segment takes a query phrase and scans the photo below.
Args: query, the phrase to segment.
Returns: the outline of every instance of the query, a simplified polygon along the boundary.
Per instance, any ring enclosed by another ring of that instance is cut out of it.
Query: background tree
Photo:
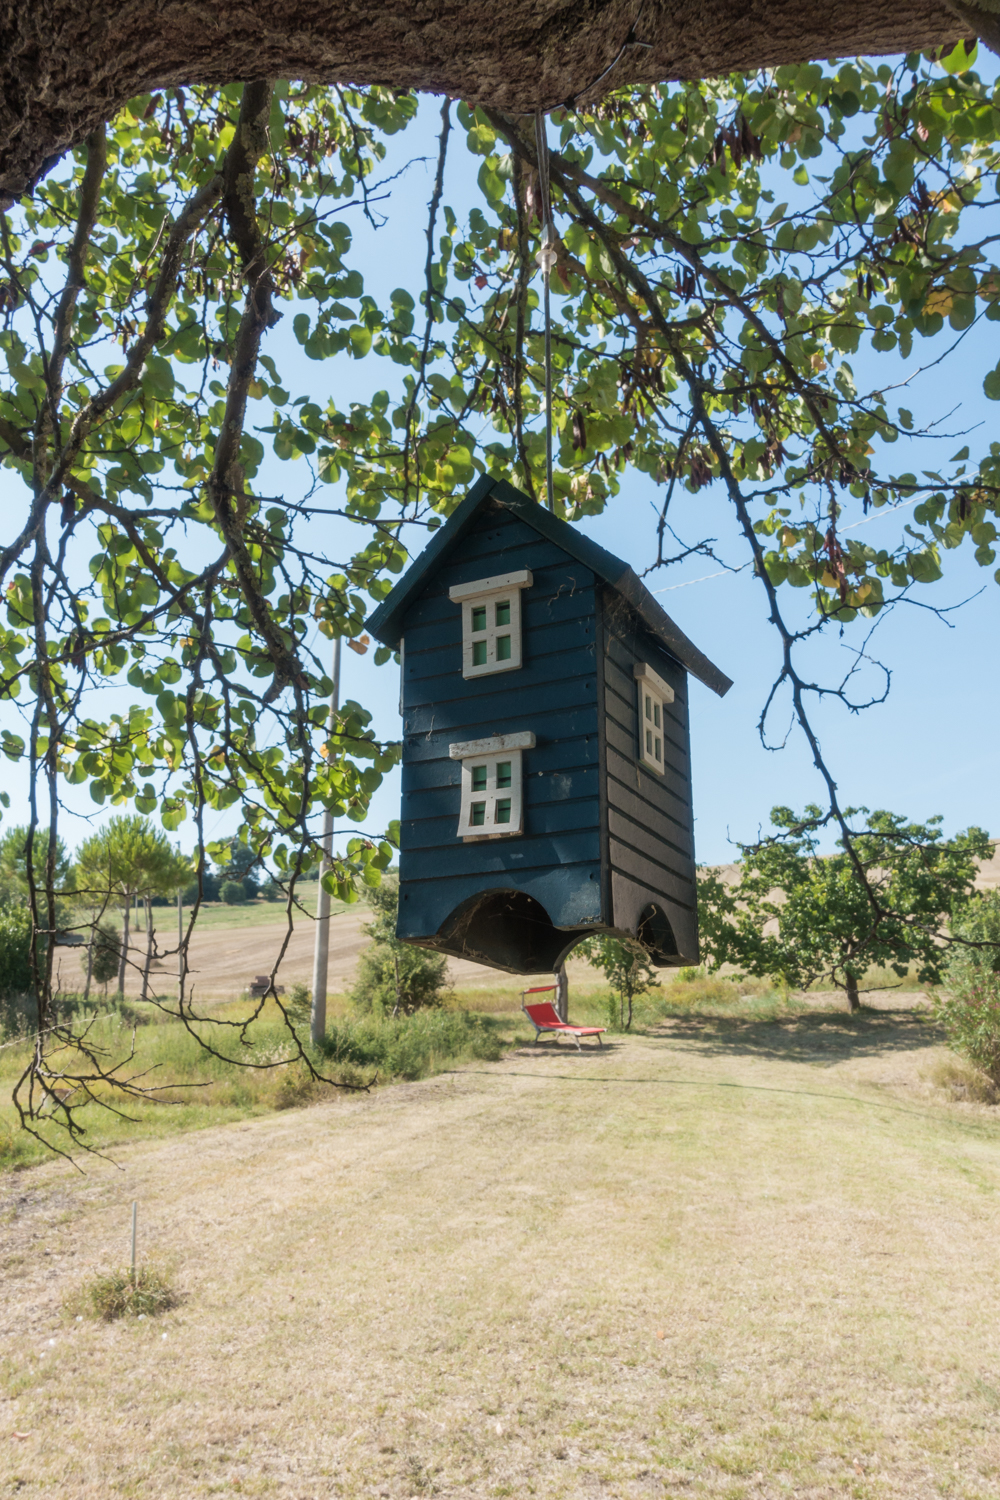
[[[366,898],[374,913],[373,920],[363,926],[363,931],[373,940],[360,956],[351,1002],[357,1009],[389,1015],[411,1014],[420,1009],[439,1006],[444,1003],[450,988],[447,976],[447,960],[445,956],[401,942],[395,937],[398,908],[398,876],[385,874],[379,886],[368,891]]]
[[[227,848],[223,857],[216,861],[219,882],[238,882],[244,886],[246,899],[254,899],[260,886],[259,872],[260,868],[259,858],[242,840],[234,840]]]
[[[131,907],[137,897],[147,900],[153,894],[167,894],[183,885],[190,877],[190,864],[176,853],[165,833],[141,815],[117,815],[108,820],[101,830],[83,843],[78,854],[78,887],[95,909],[103,911],[110,900],[120,903],[123,925],[118,974],[118,993],[123,994],[128,955]],[[152,947],[152,926],[147,905],[147,957],[144,973],[144,999],[147,985]]]
[[[26,825],[13,825],[0,832],[0,900],[27,903],[29,894],[27,850],[29,831]],[[53,878],[60,896],[69,895],[72,889],[72,866],[62,838],[57,836]],[[36,828],[33,841],[33,871],[36,882],[44,878],[48,848],[48,831]]]
[[[618,996],[617,1019],[613,999],[609,1006],[609,1022],[622,1030],[630,1030],[633,1018],[633,1006],[636,998],[659,986],[656,971],[644,950],[635,944],[604,935],[583,940],[574,951],[603,973],[614,995]]]
[[[709,871],[699,878],[699,917],[702,946],[713,968],[729,962],[746,975],[779,978],[792,987],[805,988],[822,975],[845,992],[852,1012],[860,1008],[859,988],[870,966],[889,967],[902,978],[913,965],[921,983],[939,983],[949,951],[941,942],[943,928],[970,897],[979,861],[992,857],[993,843],[983,829],[971,828],[949,840],[942,839],[939,817],[918,825],[890,812],[848,808],[845,815],[865,822],[853,830],[851,851],[827,857],[817,856],[817,831],[823,824],[823,810],[811,804],[802,815],[780,806],[771,810],[771,824],[784,832],[753,846],[742,846],[738,882],[727,886]]]
[[[102,985],[106,996],[108,984],[119,975],[122,946],[122,936],[114,926],[107,922],[100,922],[95,924],[86,955],[82,956],[82,962],[87,972],[87,986],[84,999],[88,998],[91,981]]]
[[[945,991],[939,995],[936,1010],[938,1018],[945,1026],[952,1049],[964,1056],[989,1077],[995,1085],[1000,1086],[1000,892],[995,890],[976,894],[958,914],[954,926],[955,935],[963,940],[949,950],[944,973]]]

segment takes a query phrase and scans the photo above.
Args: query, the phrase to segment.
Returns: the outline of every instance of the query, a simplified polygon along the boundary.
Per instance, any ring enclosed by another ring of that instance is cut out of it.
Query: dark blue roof
[[[480,510],[488,503],[502,506],[591,570],[621,595],[675,659],[721,697],[732,687],[731,680],[700,652],[663,610],[630,567],[508,483],[483,475],[368,620],[365,628],[382,643],[396,648],[403,633],[403,617],[454,544],[474,525]]]

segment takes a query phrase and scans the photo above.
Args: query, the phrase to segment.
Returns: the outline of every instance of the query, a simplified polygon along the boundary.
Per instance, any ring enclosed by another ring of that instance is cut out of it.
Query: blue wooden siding
[[[459,904],[480,893],[503,889],[526,891],[542,903],[556,927],[571,927],[601,920],[599,720],[595,643],[596,594],[594,573],[508,511],[486,511],[478,527],[460,540],[405,614],[402,700],[404,745],[401,833],[400,937],[431,937]],[[528,730],[536,734],[536,749],[523,752],[524,834],[518,837],[465,844],[457,835],[462,767],[448,756],[450,743]],[[467,680],[462,677],[461,609],[448,598],[450,586],[530,568],[534,585],[522,592],[522,668]]]
[[[658,900],[672,923],[680,950],[679,961],[697,962],[696,876],[695,872],[688,713],[687,674],[646,629],[623,601],[607,589],[604,595],[603,667],[609,879],[614,893],[614,925],[627,925],[640,905]],[[637,661],[646,663],[674,689],[675,701],[664,709],[664,775],[659,775],[639,762],[638,692],[633,670]]]

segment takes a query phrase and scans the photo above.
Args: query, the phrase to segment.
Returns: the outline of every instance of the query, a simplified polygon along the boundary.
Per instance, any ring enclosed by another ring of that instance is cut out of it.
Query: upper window
[[[449,745],[449,756],[462,761],[461,802],[457,835],[463,838],[494,838],[521,834],[523,830],[522,751],[534,747],[535,737],[530,731]]]
[[[638,694],[638,731],[640,763],[660,774],[664,773],[665,749],[665,707],[674,701],[674,690],[645,663],[635,663],[634,670]]]
[[[522,664],[521,590],[532,585],[532,573],[526,569],[517,572],[454,586],[449,591],[449,598],[462,606],[463,676],[467,678],[520,668]]]

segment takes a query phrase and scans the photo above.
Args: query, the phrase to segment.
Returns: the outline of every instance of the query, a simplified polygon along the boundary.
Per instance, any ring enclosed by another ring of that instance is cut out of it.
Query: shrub
[[[363,928],[373,941],[360,957],[355,985],[350,997],[352,1005],[360,1011],[386,1015],[410,1015],[419,1010],[443,1005],[450,993],[447,977],[447,959],[443,956],[399,941],[395,936],[396,919],[398,907],[398,877],[385,875],[380,886],[367,892],[367,899],[374,912],[374,920]]]
[[[94,932],[91,977],[93,982],[105,986],[118,975],[121,949],[121,935],[110,923],[99,923]],[[81,956],[82,967],[86,970],[88,957],[85,949]]]
[[[202,902],[213,902],[220,900],[220,889],[221,883],[218,876],[211,872],[205,871],[202,878]],[[185,887],[182,894],[182,899],[184,906],[189,907],[193,906],[197,900],[199,890],[198,881],[194,880]]]
[[[974,897],[954,923],[954,935],[982,947],[953,946],[949,955],[945,975],[946,993],[937,1000],[936,1011],[947,1032],[949,1046],[979,1069],[996,1085],[1000,1086],[1000,891],[990,891]]]
[[[30,962],[31,958],[32,926],[30,913],[27,907],[15,903],[0,907],[0,995],[13,994],[26,992],[30,988],[31,974]]]
[[[124,1316],[155,1316],[176,1306],[179,1299],[164,1273],[154,1268],[138,1266],[134,1280],[130,1269],[126,1268],[96,1277],[86,1285],[73,1301],[72,1305],[83,1307],[96,1317],[108,1322]]]
[[[487,1018],[456,1011],[428,1010],[408,1017],[388,1018],[375,1015],[336,1021],[329,1027],[323,1046],[325,1055],[337,1065],[340,1078],[356,1082],[367,1081],[377,1073],[382,1081],[395,1077],[414,1079],[430,1073],[442,1062],[463,1056],[492,1061],[500,1059],[503,1044],[495,1025]]]
[[[588,938],[574,950],[603,973],[618,1000],[617,1008],[613,995],[609,1001],[607,1017],[609,1028],[629,1031],[632,1023],[635,999],[660,986],[655,971],[644,950],[636,943],[623,941],[607,935]]]
[[[222,884],[220,892],[221,899],[226,905],[244,904],[247,900],[247,893],[245,885],[241,881],[227,880]]]

